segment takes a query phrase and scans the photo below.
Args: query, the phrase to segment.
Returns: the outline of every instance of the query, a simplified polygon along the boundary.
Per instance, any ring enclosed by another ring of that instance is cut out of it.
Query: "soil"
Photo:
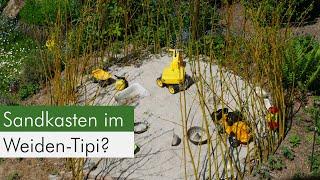
[[[48,179],[48,175],[51,174],[59,174],[57,173],[63,174],[63,172],[66,172],[65,165],[65,161],[61,159],[40,159],[42,158],[35,159],[27,158],[29,159],[21,158],[10,158],[6,159],[1,159],[0,162],[0,180],[7,180],[20,179],[25,180]]]
[[[276,156],[282,159],[286,167],[280,171],[272,171],[271,176],[275,179],[300,179],[304,178],[316,179],[320,178],[320,177],[312,177],[310,169],[311,165],[309,159],[312,153],[313,141],[314,132],[312,131],[311,127],[313,127],[313,121],[306,110],[312,106],[312,97],[309,97],[308,104],[301,109],[296,115],[293,120],[291,128],[283,142],[282,142],[275,155]],[[282,151],[284,147],[289,147],[293,150],[294,154],[294,160],[287,159],[283,156]],[[296,135],[301,138],[301,143],[297,147],[293,147],[289,140],[291,136],[295,136]],[[320,144],[316,143],[314,149],[315,154],[320,153]]]
[[[265,164],[264,166],[268,175],[262,173],[254,175],[254,173],[250,176],[249,176],[244,179],[277,179],[281,180],[294,179],[320,179],[320,177],[313,176],[310,170],[311,162],[310,164],[309,158],[311,157],[313,144],[313,137],[314,133],[310,127],[314,127],[313,121],[307,111],[308,108],[312,107],[312,97],[308,97],[308,103],[299,110],[293,119],[291,128],[274,155],[275,159],[282,161],[284,167],[280,170],[270,170],[270,164]],[[283,155],[283,148],[289,148],[293,153],[294,157],[293,161],[287,158]],[[300,138],[300,143],[294,147],[292,142],[290,144],[290,137],[297,136]],[[314,150],[314,154],[320,154],[320,144],[319,140],[315,142]],[[317,135],[316,138],[320,138]]]

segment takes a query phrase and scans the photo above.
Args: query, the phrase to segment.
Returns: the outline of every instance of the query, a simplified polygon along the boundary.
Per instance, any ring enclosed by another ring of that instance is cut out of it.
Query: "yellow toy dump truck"
[[[172,61],[170,65],[170,66],[164,68],[162,73],[160,77],[156,80],[158,86],[162,88],[167,87],[170,93],[174,94],[182,90],[186,90],[190,83],[186,83],[186,80],[190,80],[187,77],[186,79],[185,63],[182,58],[182,55],[181,50],[173,49],[169,49],[173,54]]]
[[[95,82],[99,82],[100,86],[104,87],[111,84],[115,82],[115,89],[119,91],[120,91],[128,87],[128,81],[124,78],[126,77],[120,77],[115,75],[115,76],[117,79],[118,80],[114,80],[111,73],[102,69],[96,69],[92,71],[92,75],[94,79]]]
[[[241,144],[246,144],[250,141],[251,137],[250,133],[250,129],[246,122],[243,121],[243,119],[242,114],[238,111],[232,112],[228,112],[228,108],[222,108],[224,109],[220,109],[216,112],[212,112],[211,116],[214,121],[216,120],[219,122],[220,128],[220,132],[222,131],[221,130],[229,135],[229,142],[232,147],[237,147]]]

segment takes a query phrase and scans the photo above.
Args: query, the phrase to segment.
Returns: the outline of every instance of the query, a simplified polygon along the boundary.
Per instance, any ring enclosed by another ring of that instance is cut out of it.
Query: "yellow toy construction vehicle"
[[[251,137],[250,133],[250,129],[247,124],[247,123],[243,121],[243,119],[242,114],[238,111],[232,112],[228,112],[228,108],[222,108],[224,109],[220,109],[216,112],[213,112],[211,116],[213,120],[218,120],[220,125],[223,127],[219,130],[223,130],[225,132],[229,135],[229,142],[232,147],[237,147],[241,144],[246,144],[249,142]]]
[[[124,78],[126,77],[120,77],[115,75],[115,76],[117,79],[118,80],[114,80],[111,73],[102,69],[97,69],[92,71],[92,75],[94,79],[95,82],[99,82],[100,86],[104,87],[111,84],[115,82],[115,89],[119,91],[120,91],[128,87],[128,81]]]
[[[161,76],[156,80],[158,86],[162,88],[166,86],[171,94],[174,94],[180,91],[182,86],[185,84],[186,76],[185,67],[185,63],[182,58],[182,55],[181,50],[171,49],[169,49],[169,51],[173,52],[172,62],[171,62],[170,66],[164,68],[164,69]]]

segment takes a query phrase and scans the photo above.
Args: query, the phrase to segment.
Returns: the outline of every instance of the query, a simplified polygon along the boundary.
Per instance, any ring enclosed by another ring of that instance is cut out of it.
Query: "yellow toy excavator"
[[[115,82],[115,89],[119,91],[121,91],[126,88],[128,87],[128,81],[124,78],[126,77],[121,77],[114,75],[117,79],[118,80],[114,80],[111,73],[102,69],[96,69],[92,71],[92,75],[95,81],[99,82],[100,86],[104,87],[111,84]]]
[[[250,129],[246,122],[243,121],[243,119],[242,114],[238,111],[232,112],[228,112],[228,108],[222,108],[224,109],[220,109],[216,112],[212,113],[212,116],[211,114],[213,120],[218,120],[220,125],[223,129],[220,129],[229,135],[229,142],[232,147],[237,147],[241,144],[246,144],[250,141],[251,137]]]
[[[161,76],[156,80],[158,86],[162,88],[166,86],[171,94],[175,94],[181,90],[181,86],[185,85],[186,76],[185,67],[185,63],[182,58],[182,55],[181,50],[173,49],[169,49],[173,54],[172,61],[170,65],[170,66],[164,68],[164,69]]]

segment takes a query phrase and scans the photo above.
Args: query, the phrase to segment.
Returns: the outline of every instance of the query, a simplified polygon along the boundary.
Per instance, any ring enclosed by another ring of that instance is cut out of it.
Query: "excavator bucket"
[[[107,80],[112,77],[111,73],[108,72],[101,69],[97,69],[92,71],[92,75],[95,79],[100,80]]]

